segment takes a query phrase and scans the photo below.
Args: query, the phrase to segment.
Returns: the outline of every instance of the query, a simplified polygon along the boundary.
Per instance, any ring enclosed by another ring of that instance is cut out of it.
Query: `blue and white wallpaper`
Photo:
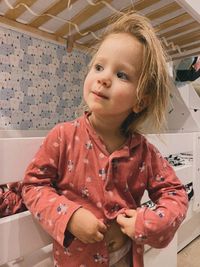
[[[83,82],[86,74],[89,57],[82,52],[75,50],[71,53],[67,53],[65,47],[32,37],[28,35],[0,27],[0,129],[19,129],[23,130],[32,129],[50,129],[57,123],[73,119],[77,108],[81,102]]]

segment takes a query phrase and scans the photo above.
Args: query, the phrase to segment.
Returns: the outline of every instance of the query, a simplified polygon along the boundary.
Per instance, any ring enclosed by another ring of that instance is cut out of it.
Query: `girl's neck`
[[[97,117],[91,114],[88,118],[91,125],[103,141],[109,153],[111,153],[116,150],[120,148],[124,143],[126,141],[126,137],[122,135],[121,130],[121,125],[122,121],[120,121],[116,122],[116,120],[114,121],[111,119],[106,119],[99,117]]]
[[[99,116],[97,118],[96,114],[95,117],[92,113],[89,117],[89,121],[90,123],[97,133],[97,134],[109,136],[121,136],[121,130],[120,130],[122,122],[120,121],[122,120],[118,121],[112,119],[106,118],[106,119]]]

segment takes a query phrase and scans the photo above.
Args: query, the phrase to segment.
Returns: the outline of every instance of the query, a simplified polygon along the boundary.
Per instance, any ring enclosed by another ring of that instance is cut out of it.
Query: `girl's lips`
[[[92,92],[93,94],[104,99],[108,99],[109,98],[105,95],[99,92],[93,91]]]

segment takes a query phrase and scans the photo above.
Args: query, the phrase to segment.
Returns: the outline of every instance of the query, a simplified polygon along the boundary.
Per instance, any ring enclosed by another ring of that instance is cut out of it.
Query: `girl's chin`
[[[97,111],[102,112],[100,111],[105,111],[105,108],[101,105],[98,103],[91,104],[89,103],[86,105],[88,106],[90,110],[95,111]]]

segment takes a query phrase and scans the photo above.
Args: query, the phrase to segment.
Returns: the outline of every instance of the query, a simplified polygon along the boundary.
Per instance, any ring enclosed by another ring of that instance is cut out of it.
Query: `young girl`
[[[143,135],[139,134],[140,124],[151,116],[159,129],[163,120],[169,94],[169,83],[167,69],[162,48],[149,22],[143,17],[135,13],[121,15],[104,35],[92,60],[89,72],[85,80],[83,94],[89,110],[81,117],[73,121],[59,124],[49,133],[40,149],[26,171],[23,187],[23,196],[26,206],[34,214],[45,230],[54,238],[54,267],[88,267],[99,266],[126,267],[130,266],[143,267],[143,258],[144,244],[159,248],[165,247],[172,239],[176,231],[186,214],[187,206],[187,196],[183,186],[168,163],[153,145],[149,143]],[[145,190],[148,190],[149,196],[156,205],[153,210],[147,207],[141,207],[141,199]]]

